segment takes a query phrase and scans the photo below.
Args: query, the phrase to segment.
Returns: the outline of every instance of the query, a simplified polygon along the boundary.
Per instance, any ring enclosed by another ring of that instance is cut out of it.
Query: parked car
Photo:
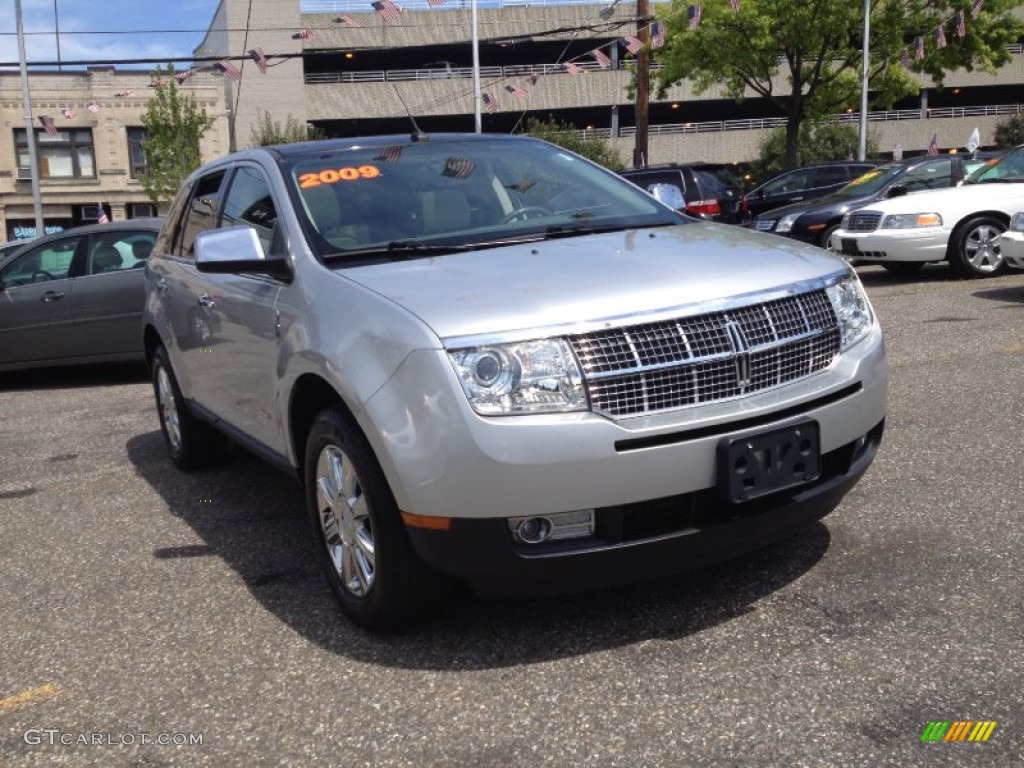
[[[226,434],[301,481],[318,552],[334,594],[353,621],[373,629],[391,628],[426,610],[450,576],[468,580],[481,591],[552,594],[672,573],[764,545],[831,511],[873,461],[884,427],[887,376],[881,331],[852,268],[829,253],[685,217],[609,171],[557,146],[524,136],[439,134],[346,139],[246,150],[194,171],[175,200],[147,269],[145,336],[160,422],[171,460],[182,469],[200,467],[218,457]],[[179,342],[178,329],[197,302],[219,317],[221,330],[203,351]]]
[[[626,169],[619,172],[622,176],[648,191],[668,206],[698,217],[726,223],[738,223],[741,218],[740,204],[742,196],[742,183],[729,164],[676,164],[650,166],[638,169]]]
[[[881,265],[889,270],[904,272],[916,270],[926,263],[946,260],[954,272],[965,277],[989,277],[1005,272],[1006,264],[1001,254],[1000,235],[1007,229],[1011,216],[1024,208],[1024,145],[1011,150],[988,162],[969,176],[958,188],[933,190],[877,202],[844,215],[839,228],[831,236],[832,247],[849,258]]]
[[[144,300],[144,266],[163,221],[156,218],[83,226],[37,239],[13,252],[0,263],[0,371],[48,366],[144,359],[141,331],[141,318]]]
[[[791,170],[781,174],[752,189],[743,196],[740,206],[744,221],[779,207],[822,197],[843,187],[852,180],[876,167],[878,163],[853,161],[815,164]]]
[[[776,209],[754,219],[753,226],[757,230],[781,235],[829,249],[831,235],[838,227],[845,213],[873,202],[910,193],[957,186],[972,172],[997,155],[993,153],[978,153],[977,157],[961,155],[924,156],[886,164],[868,171],[839,190],[825,197]]]

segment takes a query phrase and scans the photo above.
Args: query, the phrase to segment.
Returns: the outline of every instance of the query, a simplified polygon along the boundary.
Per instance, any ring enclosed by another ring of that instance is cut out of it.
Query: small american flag
[[[293,35],[293,39],[305,40],[309,40],[313,38],[314,34],[312,29],[306,28],[301,30],[300,30]]]
[[[260,46],[249,51],[249,56],[251,57],[262,74],[267,74],[267,59]]]
[[[444,5],[445,0],[427,0],[428,6],[434,7]]]
[[[52,118],[46,115],[40,115],[38,119],[48,135],[55,136],[59,135],[59,133]]]
[[[641,40],[635,36],[626,36],[621,39],[621,42],[630,53],[636,54],[643,49],[643,44]]]
[[[495,97],[490,94],[484,93],[481,98],[484,109],[489,113],[494,113],[498,111],[500,105],[496,97]]]
[[[65,106],[61,111],[64,118],[70,120],[74,119],[75,113],[73,109],[69,106]]]
[[[693,30],[697,29],[700,25],[702,17],[702,7],[700,3],[688,6],[687,13],[688,23],[687,21],[688,29]]]
[[[342,15],[334,19],[334,22],[339,24],[344,27],[351,28],[363,28],[362,24],[351,16],[349,15]]]
[[[936,48],[939,49],[946,47],[947,43],[944,27],[941,25],[936,28],[935,32],[935,36]]]
[[[582,71],[579,66],[572,62],[566,62],[562,65],[566,72],[572,75],[577,75]]]
[[[923,36],[916,37],[915,46],[915,60],[920,60],[924,58],[925,54],[925,42]]]
[[[960,10],[956,15],[955,28],[957,37],[963,38],[966,34],[965,15],[964,10]]]
[[[85,107],[89,112],[94,113],[99,112],[100,106],[96,101],[92,101]]]
[[[983,5],[983,0],[974,0],[971,9],[971,15],[972,19],[977,19],[982,9]]]
[[[518,99],[523,100],[527,95],[527,91],[521,86],[517,84],[510,84],[505,86],[505,90]]]
[[[151,81],[148,85],[148,87],[153,88],[158,88],[164,86],[165,82],[163,78],[157,77],[158,78],[151,79]]]
[[[103,204],[99,203],[97,207],[98,209],[97,223],[102,224],[108,224],[110,220],[106,212]]]
[[[734,13],[738,13],[740,8],[740,0],[730,0],[730,4],[732,9]]]
[[[391,163],[399,162],[403,149],[402,145],[390,145],[383,148],[373,159],[380,162]]]
[[[394,22],[400,20],[401,9],[390,0],[377,0],[371,4],[373,8],[385,21]]]
[[[658,21],[650,26],[650,31],[652,48],[658,48],[663,47],[666,41],[666,31],[664,22]]]
[[[134,95],[132,90],[125,90],[114,93],[114,97],[125,98],[129,98]]]
[[[468,178],[476,169],[476,165],[467,159],[456,156],[450,156],[446,161],[443,175],[456,179],[461,180]],[[485,98],[488,95],[484,94]]]
[[[591,51],[591,54],[601,68],[606,69],[611,67],[611,58],[599,48]]]
[[[239,81],[242,77],[241,73],[230,60],[224,59],[216,64],[215,67],[221,71],[228,79],[235,81]]]
[[[183,83],[193,76],[194,74],[193,70],[189,70],[174,74],[174,78],[179,84]]]
[[[939,153],[937,138],[937,133],[934,133],[930,143],[927,149],[927,156],[937,156]]]

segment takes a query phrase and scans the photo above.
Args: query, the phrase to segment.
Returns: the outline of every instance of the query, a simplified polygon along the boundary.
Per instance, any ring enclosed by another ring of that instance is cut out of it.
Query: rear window
[[[695,168],[694,172],[705,191],[717,197],[738,197],[740,193],[741,183],[738,177],[729,168],[724,167],[720,168]]]

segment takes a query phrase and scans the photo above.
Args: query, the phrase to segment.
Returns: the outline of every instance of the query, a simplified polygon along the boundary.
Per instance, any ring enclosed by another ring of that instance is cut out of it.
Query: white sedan
[[[900,272],[913,271],[926,263],[947,260],[954,271],[965,277],[989,277],[1004,272],[1007,265],[1001,249],[1001,234],[1007,230],[1012,215],[1024,209],[1024,145],[1009,151],[978,170],[956,188],[920,192],[913,195],[887,199],[846,214],[831,240],[832,247],[847,258],[867,263],[877,263],[890,270]]]

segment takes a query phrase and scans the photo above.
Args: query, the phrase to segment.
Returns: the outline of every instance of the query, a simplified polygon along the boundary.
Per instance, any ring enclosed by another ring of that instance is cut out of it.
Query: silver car
[[[161,226],[163,219],[149,218],[79,227],[35,240],[12,252],[0,264],[0,371],[70,364],[144,360],[140,330],[144,296],[144,266]]]
[[[303,484],[317,548],[335,594],[353,621],[372,629],[392,628],[429,609],[450,578],[466,579],[483,593],[557,593],[631,581],[683,570],[761,547],[832,511],[869,466],[880,445],[886,409],[887,370],[881,331],[855,272],[824,250],[685,217],[617,176],[563,149],[530,138],[495,135],[417,135],[339,140],[256,149],[232,155],[195,171],[175,201],[147,269],[145,341],[162,429],[172,461],[186,469],[217,460],[227,435],[291,474]],[[205,336],[196,333],[196,309],[207,318]]]

